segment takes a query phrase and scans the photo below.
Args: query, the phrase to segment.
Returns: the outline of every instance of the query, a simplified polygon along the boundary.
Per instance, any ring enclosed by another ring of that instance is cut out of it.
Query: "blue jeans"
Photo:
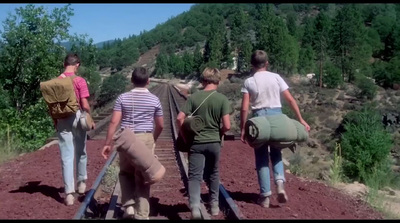
[[[277,148],[270,147],[270,151],[268,154],[268,145],[266,145],[258,148],[254,148],[255,155],[256,167],[258,177],[258,181],[260,186],[260,195],[265,197],[271,195],[269,162],[270,158],[272,162],[275,184],[277,180],[282,180],[285,182],[284,172],[284,168],[283,164],[282,159],[281,149]],[[255,117],[259,116],[263,116],[272,115],[282,114],[281,108],[274,108],[270,109],[263,109],[255,111],[253,113]]]
[[[57,120],[57,134],[59,142],[59,146],[61,157],[62,168],[62,172],[65,189],[65,193],[67,194],[75,192],[74,169],[74,157],[76,154],[76,164],[77,168],[76,171],[77,181],[83,181],[87,179],[87,159],[86,146],[87,132],[83,130],[79,122],[81,111],[78,110],[76,114],[71,116],[67,118]]]

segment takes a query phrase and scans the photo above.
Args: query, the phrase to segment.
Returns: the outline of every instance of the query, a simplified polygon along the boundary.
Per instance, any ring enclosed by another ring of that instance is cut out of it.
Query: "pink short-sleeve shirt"
[[[90,96],[87,84],[84,78],[77,76],[76,76],[73,81],[74,84],[74,88],[77,99],[82,108],[80,99],[82,98],[86,98]],[[74,75],[73,71],[68,73],[64,73],[65,76],[70,76]],[[60,75],[59,78],[62,78]]]

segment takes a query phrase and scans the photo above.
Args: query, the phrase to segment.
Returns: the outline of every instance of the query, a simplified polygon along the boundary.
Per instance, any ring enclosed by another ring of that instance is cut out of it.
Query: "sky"
[[[139,35],[141,31],[145,30],[149,31],[154,28],[158,24],[166,22],[169,19],[189,10],[194,4],[181,4],[173,3],[157,4],[153,3],[149,4],[139,4],[135,3],[125,4],[75,4],[71,4],[74,14],[70,19],[71,26],[69,30],[71,34],[88,34],[89,38],[92,38],[94,43],[98,43],[104,41],[127,37],[130,35]],[[0,31],[4,31],[3,22],[8,17],[8,13],[15,14],[15,9],[28,4],[6,4],[0,3]],[[50,14],[54,8],[61,8],[67,4],[33,4],[36,6],[44,6]]]

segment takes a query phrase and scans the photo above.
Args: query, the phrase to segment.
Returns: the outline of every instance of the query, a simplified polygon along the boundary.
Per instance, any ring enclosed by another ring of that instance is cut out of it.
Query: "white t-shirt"
[[[250,93],[250,101],[252,110],[256,109],[265,108],[282,108],[281,101],[281,93],[289,88],[289,87],[279,74],[267,71],[259,71],[261,72],[256,72],[253,76],[246,79],[243,86],[241,90],[242,93]]]

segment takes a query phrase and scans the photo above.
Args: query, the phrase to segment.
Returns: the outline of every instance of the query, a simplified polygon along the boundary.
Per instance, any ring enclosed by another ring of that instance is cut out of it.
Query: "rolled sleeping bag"
[[[127,156],[131,164],[135,168],[139,169],[142,175],[145,180],[144,184],[153,184],[160,181],[164,176],[166,171],[165,168],[151,152],[147,147],[142,141],[137,139],[134,133],[129,128],[125,128],[117,131],[113,137],[114,143],[114,148],[116,148],[118,152],[122,153],[122,155]]]
[[[284,148],[288,147],[292,145],[296,142],[300,142],[308,140],[308,133],[303,125],[299,122],[297,120],[291,119],[284,114],[277,114],[279,115],[264,116],[254,117],[248,120],[245,125],[245,134],[246,140],[251,147],[257,148],[263,145],[268,144],[272,146],[280,148]]]
[[[202,130],[205,126],[204,120],[199,116],[189,116],[185,118],[183,123],[182,126],[183,130],[188,133],[197,133]]]
[[[90,131],[93,127],[94,122],[92,118],[89,113],[85,112],[87,111],[82,111],[80,116],[79,121],[82,127],[85,131]]]

